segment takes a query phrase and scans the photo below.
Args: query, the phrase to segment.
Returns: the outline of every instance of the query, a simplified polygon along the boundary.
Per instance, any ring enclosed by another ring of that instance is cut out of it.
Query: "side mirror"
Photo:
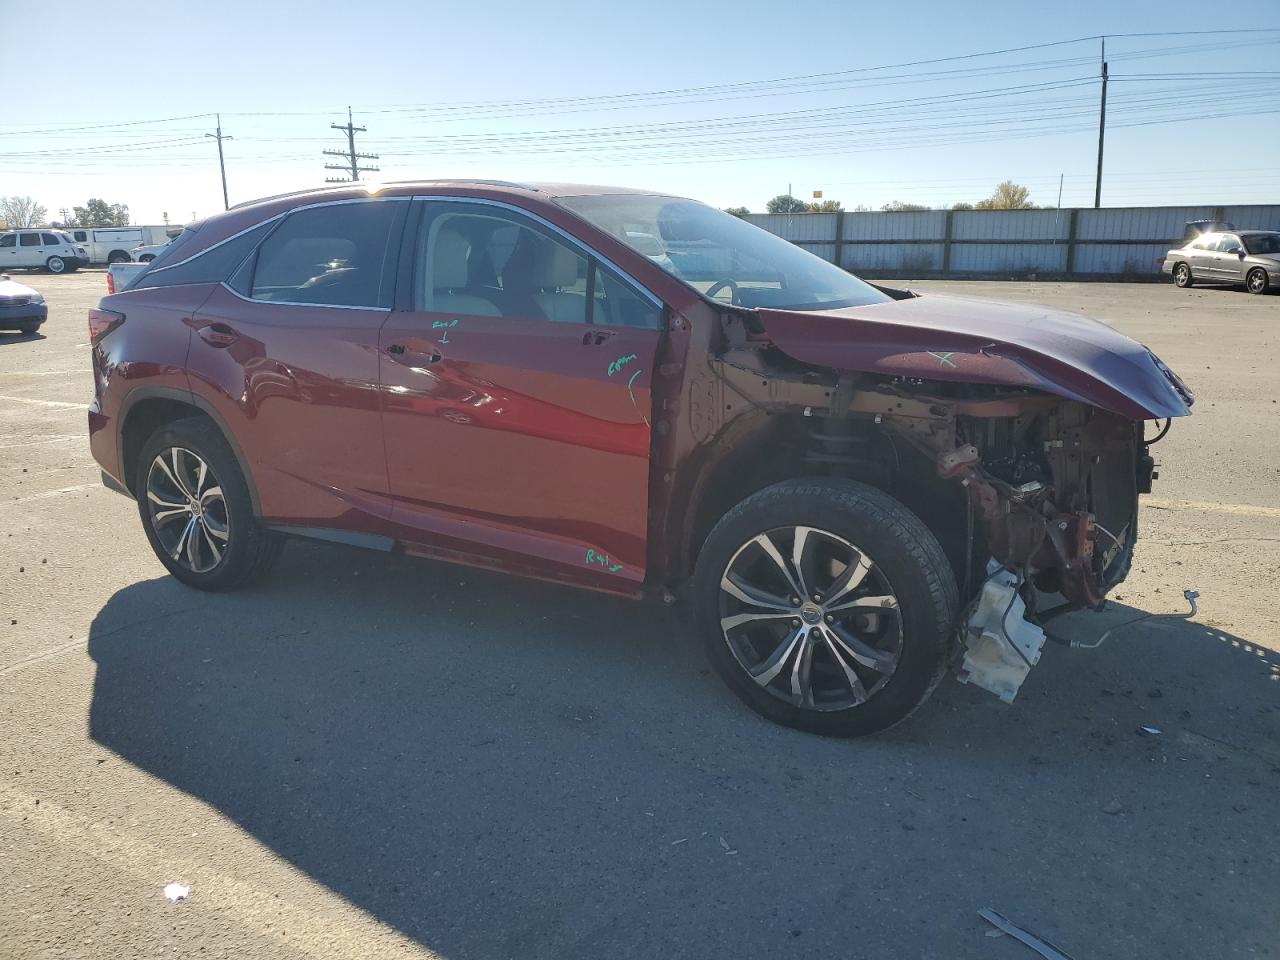
[[[1245,253],[1241,247],[1232,247],[1228,252],[1236,255],[1242,259],[1245,257]]]

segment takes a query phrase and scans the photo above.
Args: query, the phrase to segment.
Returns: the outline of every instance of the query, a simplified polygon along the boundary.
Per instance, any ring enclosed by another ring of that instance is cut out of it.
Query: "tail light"
[[[111,295],[115,293],[115,288],[114,277],[109,271],[106,278],[107,280],[108,294]]]
[[[1166,257],[1161,257],[1156,259],[1156,264],[1162,266],[1165,261]]]
[[[126,315],[113,311],[94,308],[88,311],[88,320],[90,343],[95,345],[106,335],[124,322]]]

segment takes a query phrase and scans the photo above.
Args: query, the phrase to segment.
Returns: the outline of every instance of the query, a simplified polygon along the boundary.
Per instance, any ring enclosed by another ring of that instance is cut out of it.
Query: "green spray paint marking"
[[[455,328],[459,321],[457,317],[450,321],[433,321],[432,326],[433,329],[438,328]]]
[[[928,351],[928,354],[938,360],[940,366],[949,366],[956,369],[956,364],[950,359],[956,352],[947,352],[943,353]]]
[[[622,564],[614,563],[608,554],[600,553],[591,548],[587,548],[585,556],[585,562],[589,564],[598,564],[607,568],[608,572],[617,572],[624,568]]]
[[[644,371],[637,369],[632,375],[628,381],[627,386],[629,395],[633,405],[636,405],[636,401],[632,387],[634,380]]]
[[[633,354],[630,354],[619,357],[610,363],[607,370],[607,374],[611,376],[618,372],[627,364],[638,359],[637,355]]]

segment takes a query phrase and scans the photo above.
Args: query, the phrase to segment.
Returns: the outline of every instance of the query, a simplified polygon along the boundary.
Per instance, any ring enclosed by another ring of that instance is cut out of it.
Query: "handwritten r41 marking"
[[[623,564],[615,563],[608,554],[600,553],[591,548],[587,548],[585,556],[585,562],[589,564],[597,564],[603,566],[610,572],[618,572],[623,568]]]

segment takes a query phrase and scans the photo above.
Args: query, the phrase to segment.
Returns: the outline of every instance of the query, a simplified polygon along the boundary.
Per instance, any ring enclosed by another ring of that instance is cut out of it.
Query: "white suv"
[[[85,248],[77,246],[65,232],[48,228],[10,231],[0,235],[0,274],[14,268],[45,268],[51,273],[60,274],[88,264],[89,258]]]

